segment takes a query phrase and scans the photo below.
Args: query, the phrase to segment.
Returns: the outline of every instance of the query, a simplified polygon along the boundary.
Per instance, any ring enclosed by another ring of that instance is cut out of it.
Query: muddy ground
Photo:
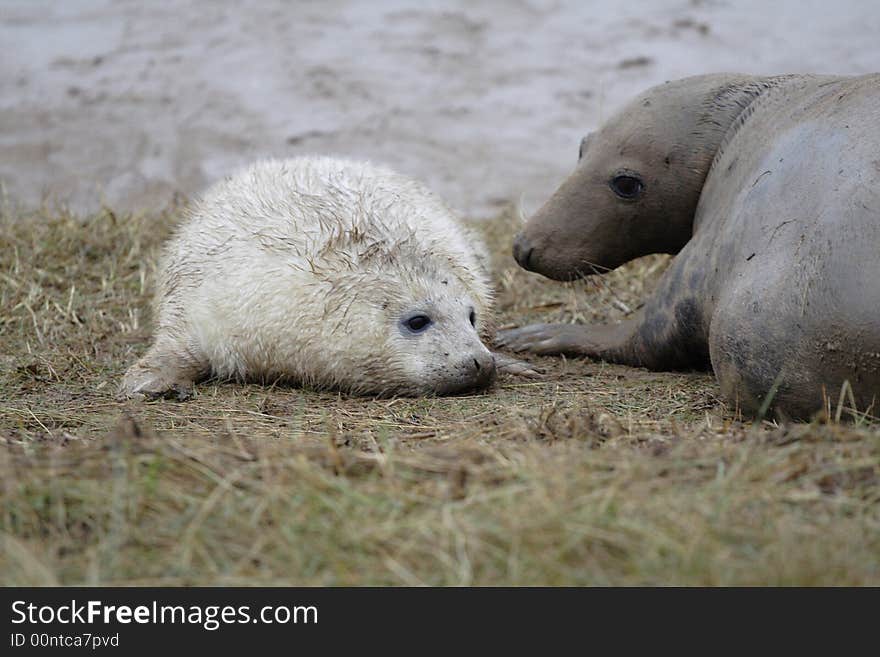
[[[492,216],[507,202],[522,200],[527,212],[535,208],[574,164],[580,138],[635,93],[668,79],[723,70],[763,74],[798,72],[857,74],[875,71],[880,60],[880,6],[871,1],[729,2],[708,0],[594,1],[292,2],[269,0],[247,4],[209,0],[178,0],[170,10],[134,0],[79,0],[65,3],[42,0],[5,0],[0,8],[0,177],[9,195],[29,209],[47,196],[80,212],[95,211],[103,202],[117,211],[161,209],[175,193],[191,195],[243,163],[269,155],[331,153],[378,160],[422,179],[468,216]]]

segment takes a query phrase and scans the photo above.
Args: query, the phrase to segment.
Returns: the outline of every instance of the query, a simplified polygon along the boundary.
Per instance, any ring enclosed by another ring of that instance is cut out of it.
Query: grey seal
[[[864,412],[880,398],[880,74],[855,77],[796,75],[766,77],[720,74],[676,80],[646,91],[582,142],[578,166],[528,222],[514,241],[514,256],[522,267],[562,281],[602,273],[640,256],[652,253],[677,254],[655,292],[634,317],[617,325],[599,326],[541,324],[500,332],[496,343],[517,352],[581,355],[656,370],[713,369],[725,397],[752,416],[771,408],[788,417],[806,419],[843,391]]]

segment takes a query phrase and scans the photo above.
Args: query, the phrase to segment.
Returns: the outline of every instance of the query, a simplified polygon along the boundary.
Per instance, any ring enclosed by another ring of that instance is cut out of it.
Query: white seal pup
[[[424,186],[391,170],[365,163],[322,157],[262,161],[213,186],[193,208],[166,247],[160,265],[155,307],[156,337],[148,352],[126,372],[119,391],[119,397],[189,397],[195,382],[206,377],[265,382],[284,381],[321,389],[334,389],[360,395],[444,395],[485,388],[493,381],[496,368],[493,355],[482,343],[492,335],[492,295],[484,247],[455,217],[445,204]],[[511,372],[530,373],[508,363]]]

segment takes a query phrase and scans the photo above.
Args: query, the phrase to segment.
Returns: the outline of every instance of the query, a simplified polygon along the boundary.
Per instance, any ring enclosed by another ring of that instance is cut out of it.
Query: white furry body
[[[443,392],[456,377],[457,355],[486,351],[478,336],[488,325],[492,299],[482,245],[456,219],[452,212],[424,186],[389,170],[369,164],[326,158],[260,161],[210,188],[195,206],[167,246],[160,263],[155,312],[157,321],[155,345],[145,357],[128,371],[122,392],[159,394],[210,374],[223,378],[270,381],[281,379],[323,388],[336,388],[363,394]],[[414,340],[400,331],[400,315],[412,307],[424,308],[438,318],[428,339]],[[458,316],[466,317],[470,307],[478,319],[469,336]]]

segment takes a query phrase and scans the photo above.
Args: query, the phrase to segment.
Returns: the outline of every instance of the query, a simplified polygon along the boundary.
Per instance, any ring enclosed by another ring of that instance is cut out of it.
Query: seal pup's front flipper
[[[209,368],[206,360],[190,348],[165,341],[157,341],[146,354],[128,369],[120,385],[116,396],[118,400],[131,399],[153,400],[158,399],[175,399],[182,402],[192,397],[195,380],[201,379]]]

